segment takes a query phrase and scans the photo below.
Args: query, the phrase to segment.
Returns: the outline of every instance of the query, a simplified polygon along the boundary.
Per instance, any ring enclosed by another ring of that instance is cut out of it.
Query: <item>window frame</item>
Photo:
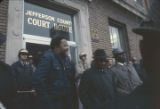
[[[125,24],[115,20],[109,17],[108,19],[109,23],[109,26],[117,27],[119,29],[117,30],[122,29],[122,34],[123,34],[122,38],[123,38],[123,41],[124,45],[123,43],[124,49],[123,49],[126,53],[127,59],[129,59],[130,55],[129,43],[128,38],[127,29]],[[120,38],[120,44],[123,42],[121,41],[122,39]],[[119,35],[119,37],[122,37],[120,35]],[[113,52],[113,47],[112,50]],[[110,37],[110,34],[109,35]]]

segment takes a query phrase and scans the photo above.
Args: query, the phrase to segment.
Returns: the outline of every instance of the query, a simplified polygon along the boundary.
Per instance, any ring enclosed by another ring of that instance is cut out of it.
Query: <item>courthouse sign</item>
[[[57,30],[61,30],[69,33],[69,37],[73,37],[73,29],[72,16],[67,14],[50,9],[45,8],[40,6],[25,2],[24,5],[24,34],[34,35],[37,36],[50,37],[50,33],[51,29]]]

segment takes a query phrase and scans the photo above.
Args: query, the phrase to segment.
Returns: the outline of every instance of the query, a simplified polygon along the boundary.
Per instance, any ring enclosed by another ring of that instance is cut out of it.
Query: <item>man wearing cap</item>
[[[87,62],[87,54],[83,52],[81,52],[79,56],[80,61],[79,59],[77,66],[76,64],[76,74],[77,84],[79,85],[80,84],[80,80],[83,73],[83,72],[89,68],[89,66]],[[82,104],[79,99],[79,109],[83,109],[83,105]]]
[[[14,98],[15,100],[16,92],[15,81],[13,76],[12,73],[13,72],[10,66],[1,61],[0,62],[0,109],[14,109],[15,107]],[[3,34],[0,33],[0,46],[5,42],[6,38]]]
[[[18,56],[19,60],[13,64],[12,65],[14,77],[16,81],[17,91],[17,100],[16,98],[18,105],[17,109],[32,109],[33,107],[32,100],[33,94],[29,92],[32,92],[32,76],[33,70],[31,66],[29,65],[28,58],[28,51],[25,49],[21,49],[20,51],[19,49],[19,53]]]
[[[85,108],[86,109],[111,109],[110,106],[112,103],[114,99],[115,92],[114,83],[112,77],[113,79],[112,71],[106,67],[107,56],[104,50],[105,49],[97,49],[94,53],[94,61],[92,64],[91,68],[85,71],[82,76],[79,89],[80,95],[80,99]]]
[[[83,52],[81,52],[79,56],[79,60],[80,59],[78,62],[77,67],[77,73],[76,71],[77,75],[76,76],[79,81],[81,77],[81,76],[85,70],[86,70],[90,67],[89,66],[87,62],[87,54]]]
[[[33,85],[35,86],[37,93],[38,100],[38,104],[37,109],[76,109],[76,103],[75,90],[76,92],[75,83],[75,69],[73,65],[68,56],[68,45],[66,37],[59,35],[61,36],[54,37],[52,40],[50,46],[52,48],[45,52],[41,58],[40,63],[39,63],[35,72],[33,76]]]
[[[32,55],[28,55],[28,58],[29,64],[32,68],[33,72],[35,72],[36,68],[34,64],[33,56]]]
[[[133,66],[129,64],[126,64],[126,59],[125,52],[124,52],[120,49],[114,49],[113,52],[116,62],[116,63],[111,69],[114,73],[114,79],[116,86],[116,92],[117,96],[124,96],[130,94],[136,87],[141,85],[142,83],[142,82],[139,77]]]

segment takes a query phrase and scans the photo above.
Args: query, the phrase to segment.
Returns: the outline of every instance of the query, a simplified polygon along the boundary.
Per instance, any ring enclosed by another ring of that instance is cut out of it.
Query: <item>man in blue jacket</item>
[[[74,103],[75,99],[74,98],[75,93],[74,78],[74,74],[75,72],[74,67],[69,58],[67,55],[68,50],[68,46],[66,38],[61,36],[56,36],[58,37],[53,38],[51,42],[51,49],[45,52],[42,57],[41,56],[40,62],[33,76],[33,84],[36,89],[37,93],[38,100],[38,104],[37,109],[76,109]]]
[[[21,49],[18,54],[19,60],[12,65],[14,77],[16,81],[17,92],[17,96],[16,98],[18,105],[17,109],[33,109],[34,107],[33,101],[32,84],[32,77],[33,69],[30,65],[28,61],[28,51],[25,49]]]

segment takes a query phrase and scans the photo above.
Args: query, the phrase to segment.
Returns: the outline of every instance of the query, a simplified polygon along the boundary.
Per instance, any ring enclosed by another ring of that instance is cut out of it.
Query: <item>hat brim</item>
[[[80,57],[86,56],[86,54],[82,54],[84,55],[80,55]]]
[[[137,28],[134,28],[133,31],[134,32],[137,34],[144,36],[145,35],[159,35],[160,34],[160,30],[156,28],[150,27],[141,27]]]

